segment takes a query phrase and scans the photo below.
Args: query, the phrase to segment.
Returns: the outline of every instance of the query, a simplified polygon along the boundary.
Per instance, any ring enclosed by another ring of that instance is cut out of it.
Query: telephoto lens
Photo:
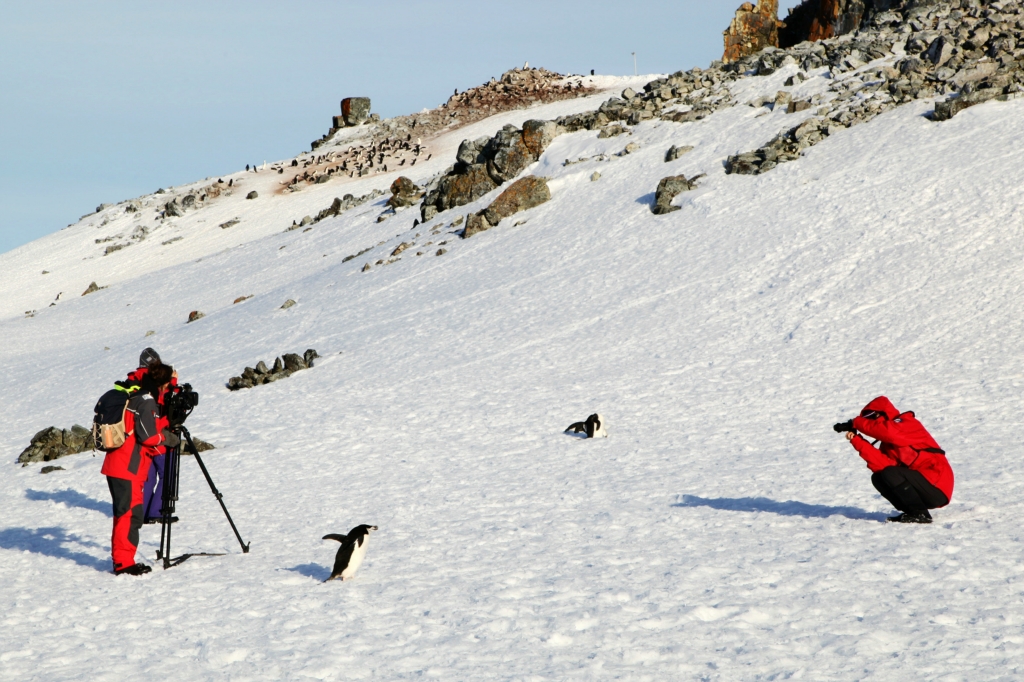
[[[853,424],[853,420],[848,420],[850,421],[840,423],[836,423],[833,427],[834,431],[838,433],[845,432],[850,432],[854,431]]]

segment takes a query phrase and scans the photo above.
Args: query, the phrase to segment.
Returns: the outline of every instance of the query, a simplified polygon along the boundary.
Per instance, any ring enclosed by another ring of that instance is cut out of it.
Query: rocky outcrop
[[[482,211],[468,216],[466,226],[462,233],[462,238],[467,238],[498,225],[502,220],[522,211],[541,205],[550,199],[551,195],[545,177],[527,176],[516,181],[500,194],[490,206]]]
[[[362,124],[369,120],[371,112],[371,102],[370,98],[362,97],[343,98],[341,105],[342,118],[345,126],[357,126]]]
[[[554,138],[564,130],[554,121],[532,120],[525,122],[522,129],[507,124],[494,137],[463,141],[458,151],[456,164],[438,180],[435,188],[429,188],[421,208],[421,216],[424,221],[430,220],[439,212],[470,203],[515,177],[537,160]]]
[[[48,461],[93,449],[93,443],[91,431],[79,425],[75,425],[70,429],[60,429],[56,427],[49,427],[37,433],[31,438],[29,446],[19,455],[17,462],[25,466],[32,462]]]
[[[275,359],[272,367],[268,367],[264,361],[257,362],[256,367],[246,367],[241,376],[231,377],[227,384],[227,388],[233,391],[270,383],[287,377],[297,371],[307,369],[313,366],[313,360],[320,357],[314,349],[307,349],[302,356],[295,354],[285,354]]]
[[[779,41],[778,0],[758,0],[756,6],[748,2],[744,2],[737,11],[729,27],[724,33],[724,47],[723,62],[728,63],[759,52],[764,48],[769,46],[778,47]]]

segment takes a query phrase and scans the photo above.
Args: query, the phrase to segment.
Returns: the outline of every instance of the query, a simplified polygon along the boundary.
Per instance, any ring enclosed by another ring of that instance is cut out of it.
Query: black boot
[[[887,522],[896,523],[907,523],[928,524],[932,523],[933,520],[930,514],[927,510],[915,512],[905,512],[896,516],[887,518]]]
[[[151,567],[144,564],[136,563],[132,565],[121,569],[115,570],[115,575],[126,575],[140,576],[151,572]]]

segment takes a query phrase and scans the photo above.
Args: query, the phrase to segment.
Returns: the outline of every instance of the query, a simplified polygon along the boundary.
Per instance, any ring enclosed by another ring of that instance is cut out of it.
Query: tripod
[[[171,539],[172,519],[178,495],[180,457],[182,444],[175,448],[169,449],[164,460],[161,520],[161,543],[156,555],[157,560],[163,560],[164,569],[176,566],[194,556],[220,556],[224,553],[187,553],[171,558]],[[196,459],[214,495],[218,501],[244,553],[249,553],[249,544],[243,541],[223,501],[223,496],[217,489],[186,428],[180,424],[173,429],[177,436],[188,446],[188,450]]]

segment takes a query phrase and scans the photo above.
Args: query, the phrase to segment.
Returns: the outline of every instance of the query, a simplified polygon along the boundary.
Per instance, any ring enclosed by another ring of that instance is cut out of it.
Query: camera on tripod
[[[200,396],[192,388],[189,383],[170,387],[164,398],[164,406],[167,418],[172,429],[180,427],[198,404]]]

